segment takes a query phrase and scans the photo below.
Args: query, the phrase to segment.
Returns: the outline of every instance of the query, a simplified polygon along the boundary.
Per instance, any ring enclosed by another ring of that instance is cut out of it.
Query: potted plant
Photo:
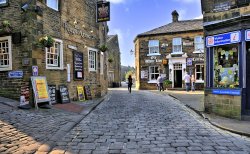
[[[168,80],[164,80],[164,84],[166,88],[171,88],[172,86],[172,81]]]
[[[0,25],[0,33],[9,33],[13,30],[12,29],[10,22],[7,20],[6,20],[2,21],[2,23]]]
[[[47,36],[42,37],[39,39],[39,43],[43,46],[48,48],[52,47],[55,41],[51,36],[45,35]]]
[[[113,58],[111,57],[109,57],[108,60],[109,63],[112,63],[113,62]]]
[[[103,52],[107,51],[108,49],[109,48],[105,45],[101,45],[99,48],[100,51]]]

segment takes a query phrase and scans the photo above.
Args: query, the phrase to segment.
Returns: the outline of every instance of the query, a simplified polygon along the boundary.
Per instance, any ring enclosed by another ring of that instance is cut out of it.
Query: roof
[[[118,35],[107,35],[107,41],[109,41],[113,38],[117,36]]]
[[[192,20],[185,20],[174,22],[168,24],[154,29],[140,34],[139,33],[138,37],[140,36],[155,35],[160,34],[177,33],[191,31],[203,30],[203,20],[201,19],[196,19]]]

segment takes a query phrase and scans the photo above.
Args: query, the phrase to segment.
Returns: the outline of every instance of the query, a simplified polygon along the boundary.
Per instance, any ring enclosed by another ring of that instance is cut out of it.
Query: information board
[[[57,103],[57,98],[56,89],[56,85],[48,85],[49,90],[50,100],[51,104],[53,104]]]
[[[38,103],[43,102],[50,102],[50,98],[49,94],[48,87],[46,79],[46,77],[38,76],[32,76],[31,79],[33,90],[35,97],[35,104],[37,109],[38,107]],[[51,103],[50,104],[51,106]]]
[[[84,88],[85,97],[87,100],[91,100],[92,98],[90,87],[89,85],[85,85]]]
[[[21,96],[25,97],[24,98],[25,103],[23,104],[29,104],[29,97],[30,99],[29,92],[29,85],[25,85],[27,86],[22,86],[21,89]]]
[[[61,103],[70,103],[70,101],[68,89],[66,85],[59,85],[59,90]]]
[[[73,65],[74,79],[82,79],[84,78],[84,74],[83,67],[84,69],[83,64],[83,53],[77,51],[73,51]]]
[[[84,89],[83,86],[77,86],[77,90],[78,98],[79,101],[85,101]]]

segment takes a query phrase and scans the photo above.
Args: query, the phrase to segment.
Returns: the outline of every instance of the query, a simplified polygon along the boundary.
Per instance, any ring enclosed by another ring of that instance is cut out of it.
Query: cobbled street
[[[146,91],[133,91],[130,95],[126,89],[122,90],[113,90],[107,99],[103,102],[92,112],[79,123],[76,127],[66,134],[64,138],[56,143],[56,146],[51,153],[75,153],[86,154],[91,153],[95,154],[116,153],[130,153],[134,154],[141,153],[149,153],[153,154],[162,153],[179,153],[202,154],[224,153],[228,154],[233,153],[239,154],[250,153],[250,142],[249,138],[239,136],[219,129],[211,125],[179,102],[171,97],[153,93]]]

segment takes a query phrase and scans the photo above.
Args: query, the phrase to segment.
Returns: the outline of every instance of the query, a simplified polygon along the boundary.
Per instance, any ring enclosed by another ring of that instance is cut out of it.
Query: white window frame
[[[202,67],[202,65],[204,70],[204,65],[205,64],[195,64],[195,79],[196,81],[194,82],[199,83],[204,83],[204,80],[200,79],[202,80],[196,79],[197,78],[197,74],[199,73],[200,74],[204,77],[202,78],[206,78],[204,76],[204,74],[203,75],[202,73],[202,69],[201,70],[201,72],[198,72],[197,71],[197,66],[200,66],[202,68]],[[203,74],[205,72],[203,70]]]
[[[59,10],[59,0],[46,0],[46,5],[51,8],[57,11]],[[52,3],[57,3],[56,6],[54,6],[55,4]]]
[[[55,43],[58,43],[59,45],[59,51],[60,49],[59,54],[59,60],[60,60],[58,64],[59,65],[48,64],[48,53],[49,55],[48,50],[48,48],[45,48],[46,54],[45,53],[46,59],[46,69],[55,70],[63,70],[63,41],[58,39],[55,39],[54,37],[55,42],[53,46],[55,49]],[[49,48],[50,51],[52,48]]]
[[[160,55],[159,46],[160,42],[159,44],[159,40],[149,40],[148,44],[149,52],[148,56],[156,55]]]
[[[9,65],[1,66],[0,64],[0,71],[7,71],[12,70],[12,44],[11,39],[12,41],[11,36],[7,36],[5,37],[0,37],[0,42],[3,41],[7,41],[8,43],[8,52],[9,58],[8,56],[9,61]]]
[[[159,66],[153,66],[149,66],[149,79],[148,83],[157,83],[157,78],[153,79],[151,78],[151,74],[156,74],[155,75],[159,74],[160,76],[160,74],[159,70],[158,73],[155,73],[156,67],[157,67],[158,70],[159,68]],[[152,72],[154,73],[150,72],[152,67],[154,67],[154,72]]]
[[[177,38],[173,38],[172,43],[172,54],[178,54],[183,53],[182,50],[182,38],[180,37],[175,37]],[[176,46],[180,46],[180,51],[176,50],[175,52],[175,48]]]
[[[97,63],[98,65],[97,56],[98,50],[93,48],[90,48],[89,46],[88,51],[88,64],[89,72],[96,72],[97,70]],[[91,57],[90,52],[95,52],[95,57]],[[91,64],[93,62],[90,60],[93,60],[95,65],[94,66],[93,68]],[[93,59],[90,59],[91,58]]]
[[[195,51],[192,53],[204,53],[204,43],[203,36],[195,36],[194,41],[194,47]],[[197,46],[202,46],[200,48]]]
[[[100,57],[100,74],[103,75],[104,73],[104,54],[105,53],[101,52]]]

